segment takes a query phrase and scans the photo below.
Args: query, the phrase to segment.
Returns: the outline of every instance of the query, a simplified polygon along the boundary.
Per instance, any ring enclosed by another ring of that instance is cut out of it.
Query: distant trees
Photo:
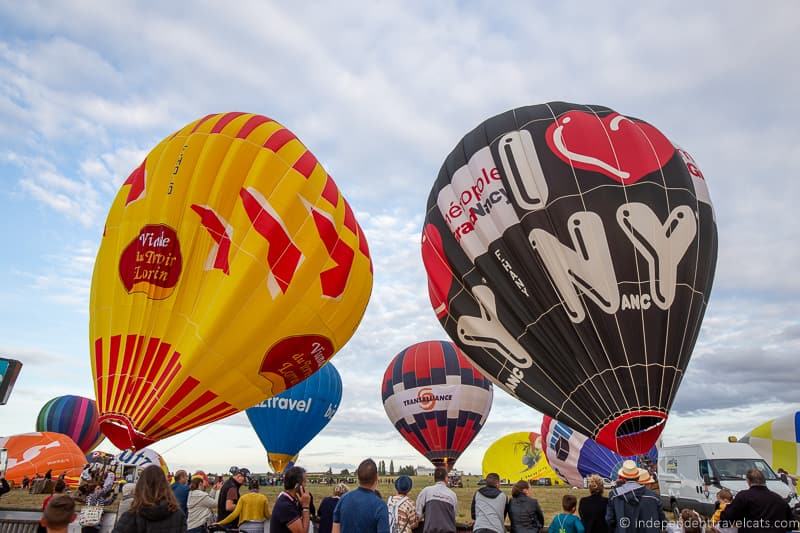
[[[389,474],[390,476],[394,476],[395,475],[395,471],[393,461],[394,460],[390,460]]]
[[[398,475],[405,475],[412,476],[416,475],[416,471],[414,467],[415,466],[409,465],[405,466],[401,466],[397,472]]]

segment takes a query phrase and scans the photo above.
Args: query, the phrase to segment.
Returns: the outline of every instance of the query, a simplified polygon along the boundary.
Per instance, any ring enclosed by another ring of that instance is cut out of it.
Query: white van
[[[717,491],[727,487],[735,495],[738,491],[747,489],[746,472],[753,467],[763,472],[769,489],[778,494],[792,505],[796,495],[794,490],[780,480],[768,464],[752,447],[744,443],[720,443],[718,444],[702,444],[666,447],[659,449],[658,467],[658,479],[661,498],[665,510],[671,510],[677,518],[680,509],[690,508],[706,516],[713,514]]]

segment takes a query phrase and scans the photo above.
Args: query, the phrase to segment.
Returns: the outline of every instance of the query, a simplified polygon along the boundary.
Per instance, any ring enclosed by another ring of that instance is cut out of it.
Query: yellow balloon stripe
[[[352,336],[363,314],[372,286],[372,266],[364,234],[332,179],[296,136],[273,119],[246,113],[227,113],[206,116],[189,124],[158,144],[124,183],[109,212],[92,282],[90,335],[95,386],[103,430],[118,447],[137,447],[235,413],[279,392],[318,370]]]

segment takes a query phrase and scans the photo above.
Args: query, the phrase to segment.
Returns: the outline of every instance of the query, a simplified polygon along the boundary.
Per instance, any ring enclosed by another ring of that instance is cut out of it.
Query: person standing
[[[391,533],[410,533],[419,525],[419,517],[417,516],[415,502],[408,495],[413,485],[412,479],[406,475],[401,475],[393,483],[398,494],[389,497],[387,502],[389,521],[389,528]]]
[[[606,523],[605,516],[608,505],[608,498],[604,496],[604,490],[603,481],[601,477],[597,475],[593,475],[588,478],[587,483],[590,494],[589,496],[581,498],[578,508],[578,513],[585,529],[585,533],[608,533],[608,524]]]
[[[389,520],[387,507],[382,500],[375,492],[379,481],[377,464],[371,459],[366,459],[360,463],[356,471],[357,478],[359,484],[358,488],[342,496],[334,511],[332,533],[389,533]]]
[[[444,467],[437,467],[434,471],[434,485],[423,488],[417,498],[416,505],[416,512],[424,524],[422,533],[456,533],[456,528],[455,518],[457,509],[457,495],[446,485],[447,471]]]
[[[154,464],[143,469],[136,484],[133,501],[130,510],[123,514],[116,523],[112,533],[186,533],[187,529],[186,517],[181,510],[173,492],[162,469]]]
[[[106,498],[101,485],[93,482],[88,487],[90,490],[86,498],[86,506],[99,506],[104,507],[110,505],[114,501],[116,494],[112,493],[110,498]],[[81,526],[81,533],[99,533],[100,529],[100,525],[95,526]]]
[[[188,473],[184,470],[178,470],[174,476],[174,482],[171,487],[178,503],[185,516],[188,516],[188,498],[190,490],[188,484]]]
[[[46,533],[67,533],[69,524],[73,522],[76,517],[74,500],[68,495],[61,494],[55,496],[49,500],[43,514],[43,522],[46,529]]]
[[[284,474],[284,491],[279,494],[274,505],[270,522],[270,533],[308,533],[310,521],[310,510],[311,494],[305,490],[306,473],[303,468],[295,466],[288,469]]]
[[[320,504],[318,511],[319,522],[318,533],[331,533],[333,525],[333,516],[335,509],[338,504],[341,497],[350,490],[344,483],[338,483],[333,490],[333,495],[324,498]]]
[[[786,484],[791,488],[795,488],[799,477],[789,474],[784,468],[779,468],[777,471],[778,475],[782,482]]]
[[[631,460],[626,460],[618,472],[620,484],[610,492],[605,518],[610,530],[616,533],[661,533],[662,527],[666,522],[662,504],[659,497],[651,490],[639,484],[640,472],[635,462]]]
[[[548,533],[584,533],[585,529],[580,519],[575,515],[577,504],[577,498],[573,495],[567,494],[562,497],[562,508],[563,512],[554,517],[548,529]]]
[[[240,498],[233,512],[217,524],[220,525],[226,525],[238,519],[238,531],[245,533],[263,533],[265,521],[269,519],[271,515],[268,498],[259,492],[259,483],[257,479],[252,478],[249,485],[249,492]]]
[[[477,490],[473,497],[471,505],[471,516],[474,521],[473,527],[473,531],[477,533],[486,533],[490,532],[499,533],[504,533],[505,529],[504,525],[507,505],[507,496],[499,489],[500,481],[499,475],[495,473],[490,473],[485,477],[486,485]]]
[[[46,533],[47,530],[44,518],[44,512],[47,507],[48,503],[54,498],[65,494],[66,488],[66,484],[63,480],[58,480],[55,484],[53,494],[49,495],[43,502],[42,505],[43,516],[40,520],[39,526],[37,529],[37,533]]]
[[[746,472],[746,478],[749,488],[738,492],[731,503],[720,513],[720,527],[738,527],[739,533],[785,533],[786,531],[798,529],[798,523],[793,517],[790,507],[778,494],[771,491],[766,487],[766,482],[764,473],[754,467]]]
[[[508,513],[511,525],[511,533],[539,533],[544,524],[544,516],[538,501],[529,495],[530,489],[530,485],[527,481],[521,480],[516,483],[512,489],[512,498],[508,505]]]
[[[0,496],[1,496],[9,492],[10,492],[11,489],[9,484],[2,473],[0,473]]]
[[[230,469],[231,477],[223,483],[218,496],[217,515],[217,520],[221,521],[227,517],[235,508],[240,496],[239,494],[240,488],[248,479],[249,474],[249,470],[242,468],[233,467]]]
[[[190,491],[188,496],[187,505],[188,512],[187,521],[187,533],[200,533],[207,531],[207,527],[213,520],[213,511],[217,508],[216,493],[216,486],[210,493],[206,493],[202,488],[204,481],[201,477],[194,477],[190,483]]]

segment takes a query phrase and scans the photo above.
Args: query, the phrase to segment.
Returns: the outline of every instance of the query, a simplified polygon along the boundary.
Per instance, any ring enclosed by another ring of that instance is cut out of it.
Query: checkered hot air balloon
[[[387,416],[398,431],[410,444],[436,466],[443,466],[450,470],[458,458],[474,439],[483,426],[491,408],[493,397],[493,389],[490,381],[479,372],[453,343],[445,341],[427,341],[410,346],[395,356],[385,372],[382,384],[382,399]]]
[[[800,475],[800,412],[794,412],[763,423],[741,438],[740,442],[748,443],[760,455],[766,460],[775,471],[782,469],[794,476]]]

